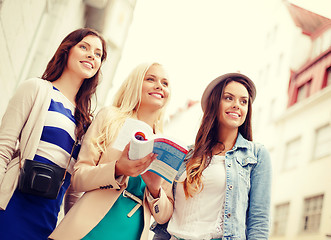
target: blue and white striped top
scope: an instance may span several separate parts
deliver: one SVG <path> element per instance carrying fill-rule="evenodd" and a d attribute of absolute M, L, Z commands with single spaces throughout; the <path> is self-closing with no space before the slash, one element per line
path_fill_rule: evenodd
<path fill-rule="evenodd" d="M 74 117 L 75 106 L 57 89 L 54 86 L 51 95 L 51 101 L 50 106 L 47 113 L 45 123 L 35 157 L 34 158 L 35 160 L 43 162 L 51 162 L 63 168 L 66 168 L 72 148 L 76 138 L 75 133 L 76 121 Z M 74 164 L 76 161 L 80 146 L 79 144 L 73 153 L 73 157 L 68 168 L 68 172 L 72 175 Z"/>
<path fill-rule="evenodd" d="M 0 225 L 1 239 L 47 239 L 56 226 L 58 216 L 64 195 L 70 184 L 71 175 L 73 171 L 73 166 L 76 161 L 78 153 L 80 149 L 80 144 L 75 149 L 65 180 L 59 191 L 57 199 L 49 199 L 42 197 L 23 193 L 18 190 L 15 191 L 5 211 L 0 211 Z M 54 86 L 51 95 L 51 101 L 47 114 L 41 137 L 34 160 L 42 162 L 55 164 L 61 167 L 66 168 L 73 145 L 75 141 L 75 132 L 76 122 L 74 116 L 75 106 L 59 91 Z M 16 230 L 19 225 L 19 231 Z"/>

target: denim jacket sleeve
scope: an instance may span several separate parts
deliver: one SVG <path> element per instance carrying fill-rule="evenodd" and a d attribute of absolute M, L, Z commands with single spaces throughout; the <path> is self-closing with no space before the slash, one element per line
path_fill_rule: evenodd
<path fill-rule="evenodd" d="M 250 177 L 251 186 L 249 194 L 249 207 L 247 213 L 247 217 L 246 222 L 247 226 L 246 231 L 247 240 L 268 239 L 269 234 L 270 220 L 270 206 L 271 184 L 271 162 L 269 154 L 263 145 L 259 145 L 255 147 L 257 159 L 257 163 L 254 167 L 251 172 L 251 179 Z"/>

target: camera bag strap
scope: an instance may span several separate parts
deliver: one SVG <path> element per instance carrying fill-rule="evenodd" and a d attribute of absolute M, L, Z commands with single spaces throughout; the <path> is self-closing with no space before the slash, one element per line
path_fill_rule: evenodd
<path fill-rule="evenodd" d="M 74 150 L 78 144 L 78 140 L 76 140 L 72 148 L 69 159 L 68 164 L 67 164 L 65 172 L 63 177 L 62 182 L 64 182 L 67 172 L 67 170 L 70 164 Z"/>

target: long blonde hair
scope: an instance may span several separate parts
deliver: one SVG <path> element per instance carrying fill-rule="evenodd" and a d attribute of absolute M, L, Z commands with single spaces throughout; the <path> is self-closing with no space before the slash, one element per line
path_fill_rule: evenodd
<path fill-rule="evenodd" d="M 97 147 L 99 151 L 104 152 L 109 144 L 114 140 L 117 135 L 119 130 L 124 123 L 126 119 L 131 117 L 135 118 L 141 102 L 142 92 L 142 87 L 145 76 L 150 67 L 154 65 L 163 66 L 155 61 L 151 63 L 143 63 L 134 68 L 129 75 L 121 85 L 114 97 L 113 103 L 111 109 L 108 114 L 104 122 L 104 126 L 101 131 L 100 135 L 95 139 L 94 143 L 95 147 Z M 159 110 L 159 114 L 155 123 L 153 129 L 155 133 L 163 131 L 164 112 L 165 106 Z"/>

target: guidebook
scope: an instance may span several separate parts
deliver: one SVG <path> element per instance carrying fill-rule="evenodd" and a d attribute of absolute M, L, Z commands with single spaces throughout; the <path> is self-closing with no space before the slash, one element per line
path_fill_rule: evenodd
<path fill-rule="evenodd" d="M 129 159 L 134 160 L 140 159 L 152 152 L 158 154 L 157 159 L 153 161 L 145 171 L 151 171 L 164 178 L 168 182 L 172 183 L 177 173 L 179 168 L 186 156 L 188 152 L 187 146 L 172 138 L 153 134 L 153 129 L 149 125 L 142 121 L 136 119 L 128 118 L 125 122 L 120 130 L 117 138 L 114 142 L 113 147 L 122 151 L 130 141 Z"/>

